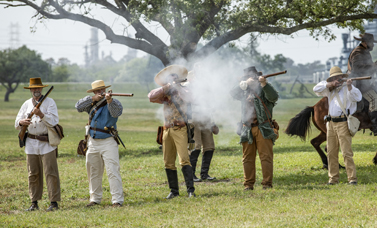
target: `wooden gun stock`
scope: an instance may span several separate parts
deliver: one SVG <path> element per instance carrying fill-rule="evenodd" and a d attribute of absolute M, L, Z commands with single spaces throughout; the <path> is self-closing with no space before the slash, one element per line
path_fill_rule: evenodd
<path fill-rule="evenodd" d="M 23 125 L 18 135 L 19 140 L 19 144 L 21 148 L 25 146 L 25 145 L 27 134 L 26 132 L 28 128 L 28 125 Z M 45 99 L 50 93 L 53 89 L 54 88 L 52 85 L 51 87 L 45 95 L 43 96 L 42 97 L 38 103 L 36 104 L 31 113 L 30 112 L 27 118 L 30 119 L 32 118 L 34 114 L 34 110 L 35 108 L 39 108 Z"/>
<path fill-rule="evenodd" d="M 287 70 L 279 72 L 266 75 L 263 75 L 261 76 L 266 78 L 275 76 L 287 73 Z"/>

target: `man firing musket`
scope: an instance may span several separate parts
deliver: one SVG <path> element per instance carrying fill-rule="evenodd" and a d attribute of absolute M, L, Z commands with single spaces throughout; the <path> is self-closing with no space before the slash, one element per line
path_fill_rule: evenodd
<path fill-rule="evenodd" d="M 118 117 L 123 113 L 123 107 L 120 101 L 111 97 L 115 95 L 106 91 L 106 88 L 110 87 L 111 85 L 106 86 L 103 80 L 96 80 L 91 84 L 92 89 L 87 90 L 87 93 L 93 93 L 93 96 L 86 96 L 78 101 L 75 106 L 78 112 L 85 112 L 89 114 L 89 120 L 88 139 L 87 143 L 88 147 L 86 153 L 86 164 L 89 181 L 90 202 L 86 207 L 91 207 L 100 204 L 102 199 L 102 178 L 105 166 L 110 186 L 110 192 L 112 196 L 112 201 L 113 207 L 121 207 L 124 201 L 124 197 L 121 176 L 120 173 L 119 156 L 118 141 L 115 140 L 119 137 L 116 132 Z"/>
<path fill-rule="evenodd" d="M 271 84 L 267 83 L 265 76 L 262 76 L 262 72 L 258 72 L 255 67 L 250 67 L 243 70 L 245 75 L 241 78 L 241 82 L 230 91 L 233 98 L 241 101 L 241 122 L 237 131 L 240 136 L 240 142 L 243 148 L 243 160 L 242 158 L 244 173 L 244 190 L 253 190 L 256 179 L 256 153 L 257 149 L 260 158 L 263 178 L 262 184 L 264 189 L 272 188 L 273 174 L 273 145 L 278 136 L 278 124 L 272 120 L 273 109 L 278 99 L 278 94 Z M 286 73 L 285 70 L 274 75 Z"/>
<path fill-rule="evenodd" d="M 351 79 L 355 80 L 356 76 L 357 77 L 368 75 L 373 76 L 377 71 L 377 62 L 373 62 L 370 52 L 373 50 L 374 45 L 377 41 L 374 40 L 373 34 L 367 33 L 363 34 L 360 34 L 360 38 L 354 37 L 357 40 L 362 41 L 351 53 L 348 60 L 348 69 L 347 73 L 349 74 Z M 369 81 L 360 80 L 356 82 L 356 87 L 361 91 L 363 98 L 369 102 L 369 114 L 372 125 L 371 129 L 375 136 L 377 135 L 377 95 L 376 90 L 374 87 L 374 82 Z"/>

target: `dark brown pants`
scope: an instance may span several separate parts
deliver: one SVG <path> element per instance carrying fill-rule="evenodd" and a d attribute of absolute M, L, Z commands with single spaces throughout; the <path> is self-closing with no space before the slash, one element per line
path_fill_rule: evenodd
<path fill-rule="evenodd" d="M 56 150 L 43 155 L 27 155 L 27 162 L 29 185 L 29 195 L 32 201 L 41 200 L 43 191 L 43 169 L 45 172 L 45 176 L 46 180 L 49 199 L 51 202 L 60 201 L 61 199 L 60 182 L 57 162 L 56 155 Z"/>
<path fill-rule="evenodd" d="M 255 166 L 256 158 L 256 152 L 258 149 L 259 159 L 260 157 L 263 178 L 262 185 L 265 186 L 272 186 L 273 172 L 273 144 L 271 139 L 264 139 L 258 127 L 253 127 L 251 130 L 253 138 L 253 143 L 249 144 L 246 142 L 242 143 L 243 147 L 243 157 L 244 179 L 244 184 L 245 188 L 253 187 L 256 180 L 256 170 Z"/>

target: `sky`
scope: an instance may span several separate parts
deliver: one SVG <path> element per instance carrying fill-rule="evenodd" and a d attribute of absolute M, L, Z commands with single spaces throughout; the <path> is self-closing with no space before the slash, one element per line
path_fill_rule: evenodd
<path fill-rule="evenodd" d="M 36 50 L 42 57 L 42 59 L 54 58 L 56 62 L 60 57 L 68 58 L 72 63 L 76 63 L 80 65 L 84 65 L 84 45 L 89 44 L 90 34 L 90 27 L 82 23 L 69 20 L 49 20 L 44 23 L 40 23 L 33 19 L 34 10 L 27 7 L 10 8 L 4 9 L 4 6 L 0 5 L 0 50 L 12 47 L 10 42 L 11 36 L 11 31 L 16 31 L 15 29 L 11 30 L 11 24 L 18 24 L 19 40 L 19 45 L 26 45 L 29 49 Z M 309 32 L 303 31 L 293 34 L 293 38 L 284 35 L 274 36 L 264 36 L 262 40 L 259 40 L 258 52 L 271 55 L 281 54 L 294 60 L 295 64 L 301 63 L 303 64 L 319 60 L 324 64 L 330 57 L 339 57 L 342 46 L 341 34 L 350 32 L 347 30 L 341 30 L 333 27 L 334 34 L 338 37 L 335 41 L 329 42 L 323 39 L 318 41 L 309 36 Z M 111 44 L 105 37 L 103 33 L 99 30 L 99 56 L 112 54 L 112 57 L 116 60 L 120 60 L 123 56 L 127 54 L 128 47 L 118 44 Z M 121 27 L 122 21 L 116 19 L 109 22 L 114 25 L 118 25 L 117 32 L 119 32 Z M 242 45 L 246 45 L 247 36 L 236 43 Z M 165 36 L 164 32 L 153 29 L 161 36 Z M 138 58 L 146 54 L 140 51 L 138 51 Z M 31 28 L 36 25 L 36 31 L 31 33 Z M 351 34 L 358 35 L 358 31 Z M 162 41 L 169 39 L 166 37 Z M 104 16 L 105 20 L 109 17 Z"/>

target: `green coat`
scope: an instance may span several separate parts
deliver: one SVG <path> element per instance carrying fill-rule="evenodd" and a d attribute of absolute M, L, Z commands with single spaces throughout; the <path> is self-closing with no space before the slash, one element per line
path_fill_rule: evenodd
<path fill-rule="evenodd" d="M 251 132 L 251 128 L 250 126 L 251 120 L 247 120 L 247 112 L 250 105 L 248 103 L 247 98 L 251 93 L 248 87 L 247 91 L 243 91 L 238 85 L 232 89 L 230 93 L 233 98 L 241 101 L 241 112 L 242 110 L 241 118 L 243 123 L 250 123 L 243 127 L 241 133 L 240 139 L 240 143 L 249 141 L 247 142 L 252 145 L 253 139 Z M 268 121 L 268 116 L 262 103 L 257 97 L 254 97 L 254 106 L 258 123 L 258 127 L 261 131 L 262 135 L 265 139 L 270 139 L 274 142 L 278 136 L 274 132 Z M 263 88 L 259 85 L 258 91 L 259 91 L 258 95 L 264 103 L 273 117 L 273 107 L 275 106 L 279 96 L 277 92 L 271 85 L 272 84 L 267 83 Z"/>

